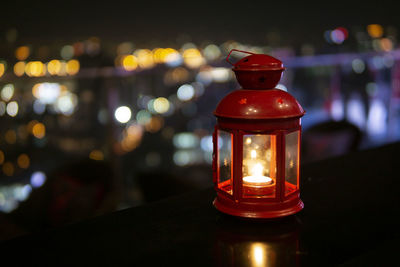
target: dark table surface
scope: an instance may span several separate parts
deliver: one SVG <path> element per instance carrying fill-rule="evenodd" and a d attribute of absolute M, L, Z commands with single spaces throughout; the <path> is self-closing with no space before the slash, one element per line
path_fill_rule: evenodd
<path fill-rule="evenodd" d="M 222 214 L 216 211 L 212 205 L 215 194 L 212 189 L 189 193 L 142 206 L 124 210 L 82 222 L 43 232 L 20 237 L 0 243 L 0 253 L 2 262 L 8 259 L 13 261 L 16 266 L 27 262 L 28 266 L 65 265 L 74 266 L 78 264 L 119 266 L 123 265 L 138 266 L 289 266 L 328 266 L 333 265 L 356 266 L 395 266 L 399 261 L 397 256 L 400 249 L 400 218 L 399 214 L 400 194 L 400 142 L 371 150 L 359 152 L 302 166 L 301 197 L 305 204 L 305 209 L 296 215 L 281 220 L 258 222 L 242 220 Z"/>

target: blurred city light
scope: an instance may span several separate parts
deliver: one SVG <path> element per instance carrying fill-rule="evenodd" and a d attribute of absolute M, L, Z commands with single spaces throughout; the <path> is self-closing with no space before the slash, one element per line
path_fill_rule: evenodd
<path fill-rule="evenodd" d="M 21 61 L 26 60 L 30 54 L 30 48 L 26 46 L 21 46 L 16 49 L 15 54 L 16 58 Z"/>
<path fill-rule="evenodd" d="M 2 172 L 7 176 L 13 176 L 14 174 L 14 166 L 12 162 L 7 161 L 7 162 L 4 163 L 2 167 Z"/>
<path fill-rule="evenodd" d="M 136 57 L 132 55 L 126 55 L 128 56 L 124 56 L 122 60 L 122 65 L 126 71 L 131 71 L 135 70 L 138 66 L 138 61 Z"/>
<path fill-rule="evenodd" d="M 2 99 L 3 100 L 7 102 L 13 97 L 14 93 L 14 85 L 12 84 L 6 84 L 2 89 L 0 94 Z"/>
<path fill-rule="evenodd" d="M 344 41 L 347 37 L 347 30 L 346 30 L 343 28 L 338 28 L 330 32 L 330 37 L 333 43 L 338 44 L 340 44 L 344 42 Z"/>
<path fill-rule="evenodd" d="M 32 128 L 32 133 L 36 138 L 41 139 L 45 137 L 46 132 L 46 128 L 44 124 L 38 122 L 37 124 L 36 122 Z"/>
<path fill-rule="evenodd" d="M 203 159 L 202 155 L 199 151 L 193 150 L 177 150 L 173 155 L 173 160 L 176 165 L 180 166 L 184 166 L 196 164 L 200 163 Z"/>
<path fill-rule="evenodd" d="M 136 51 L 135 50 L 134 56 L 136 56 L 138 65 L 142 68 L 145 69 L 150 68 L 154 66 L 154 62 L 153 55 L 152 51 L 148 49 L 141 49 Z"/>
<path fill-rule="evenodd" d="M 147 124 L 145 124 L 145 128 L 147 132 L 153 133 L 157 132 L 162 128 L 164 124 L 164 120 L 162 117 L 158 116 L 152 116 Z"/>
<path fill-rule="evenodd" d="M 18 103 L 16 101 L 12 101 L 8 103 L 6 107 L 6 111 L 9 116 L 14 117 L 18 114 L 18 108 L 19 110 Z"/>
<path fill-rule="evenodd" d="M 24 61 L 21 61 L 17 62 L 14 66 L 13 71 L 14 69 L 14 74 L 19 77 L 24 75 L 25 71 L 26 63 Z"/>
<path fill-rule="evenodd" d="M 54 75 L 58 75 L 60 73 L 61 69 L 61 62 L 58 60 L 51 60 L 51 61 L 47 63 L 47 72 L 48 70 L 49 74 Z"/>
<path fill-rule="evenodd" d="M 30 77 L 37 77 L 44 76 L 46 72 L 46 65 L 45 65 L 40 61 L 29 61 L 25 66 L 25 73 Z"/>
<path fill-rule="evenodd" d="M 117 121 L 121 123 L 126 123 L 130 120 L 132 113 L 129 107 L 125 106 L 119 106 L 115 111 L 114 115 Z"/>
<path fill-rule="evenodd" d="M 169 109 L 170 108 L 170 104 L 168 100 L 169 99 L 167 99 L 163 97 L 158 97 L 160 98 L 155 99 L 153 104 L 154 110 L 158 113 L 162 114 L 166 113 Z"/>
<path fill-rule="evenodd" d="M 150 120 L 152 116 L 147 110 L 141 110 L 137 112 L 136 117 L 137 122 L 141 125 L 146 125 Z"/>
<path fill-rule="evenodd" d="M 380 46 L 382 50 L 388 52 L 392 50 L 393 48 L 393 42 L 388 38 L 382 38 L 380 41 Z"/>
<path fill-rule="evenodd" d="M 20 155 L 19 155 L 17 159 L 17 163 L 19 167 L 23 169 L 27 169 L 28 168 L 30 164 L 30 160 L 28 155 L 24 153 Z"/>
<path fill-rule="evenodd" d="M 43 103 L 46 104 L 53 104 L 61 94 L 61 89 L 60 84 L 56 83 L 48 83 L 47 82 L 43 83 L 35 84 L 32 89 L 32 94 Z"/>
<path fill-rule="evenodd" d="M 361 101 L 359 96 L 355 95 L 353 95 L 349 101 L 347 103 L 347 109 L 348 111 L 347 116 L 347 120 L 352 123 L 359 127 L 360 129 L 364 129 L 366 121 L 365 108 Z"/>
<path fill-rule="evenodd" d="M 44 173 L 40 171 L 33 172 L 30 178 L 30 184 L 31 184 L 33 188 L 38 188 L 42 186 L 45 182 L 46 181 L 46 177 L 45 173 Z"/>
<path fill-rule="evenodd" d="M 370 108 L 368 115 L 367 122 L 367 127 L 368 133 L 372 136 L 381 136 L 385 134 L 386 133 L 387 125 L 387 113 L 386 108 L 383 102 L 379 99 L 373 99 Z"/>
<path fill-rule="evenodd" d="M 205 57 L 208 61 L 214 61 L 220 58 L 221 54 L 221 50 L 220 49 L 217 45 L 213 44 L 209 44 L 211 45 L 208 45 L 204 48 L 203 53 Z"/>
<path fill-rule="evenodd" d="M 192 85 L 188 84 L 183 84 L 185 85 L 180 86 L 177 91 L 177 96 L 179 100 L 184 101 L 188 101 L 192 99 L 195 95 L 195 91 Z"/>
<path fill-rule="evenodd" d="M 377 24 L 371 24 L 367 26 L 367 31 L 369 35 L 373 38 L 378 38 L 382 37 L 383 33 L 383 27 L 381 25 Z"/>
<path fill-rule="evenodd" d="M 226 82 L 230 79 L 231 75 L 231 69 L 227 68 L 219 67 L 217 68 L 212 68 L 211 71 L 211 76 L 214 82 L 221 83 Z"/>
<path fill-rule="evenodd" d="M 100 150 L 92 150 L 89 155 L 89 158 L 93 160 L 98 160 L 96 161 L 104 160 L 104 155 L 102 151 Z"/>
<path fill-rule="evenodd" d="M 67 45 L 63 46 L 60 52 L 61 57 L 65 60 L 67 60 L 71 59 L 74 55 L 74 47 L 70 45 Z"/>
<path fill-rule="evenodd" d="M 25 201 L 29 196 L 32 190 L 32 187 L 28 184 L 21 186 L 15 188 L 15 198 L 19 201 Z"/>
<path fill-rule="evenodd" d="M 183 59 L 185 64 L 190 68 L 197 68 L 201 66 L 205 63 L 205 61 L 200 52 L 197 48 L 190 48 L 183 51 Z"/>
<path fill-rule="evenodd" d="M 352 68 L 354 72 L 359 74 L 363 72 L 364 72 L 365 68 L 365 64 L 363 60 L 361 59 L 354 59 L 352 62 Z"/>
<path fill-rule="evenodd" d="M 195 134 L 188 132 L 184 132 L 182 133 L 174 134 L 173 141 L 174 146 L 181 149 L 186 148 L 195 148 L 199 143 L 199 139 Z"/>
<path fill-rule="evenodd" d="M 33 110 L 36 114 L 40 115 L 44 113 L 46 109 L 46 104 L 42 103 L 41 100 L 37 99 L 36 99 L 33 104 Z"/>
<path fill-rule="evenodd" d="M 70 115 L 73 113 L 76 106 L 78 102 L 78 99 L 76 95 L 68 92 L 68 93 L 65 94 L 57 98 L 55 105 L 56 110 L 65 115 Z"/>
<path fill-rule="evenodd" d="M 0 77 L 2 77 L 5 71 L 5 64 L 1 62 L 0 63 Z"/>
<path fill-rule="evenodd" d="M 80 64 L 78 60 L 72 59 L 73 60 L 69 60 L 66 64 L 66 71 L 68 75 L 74 75 L 78 73 L 80 69 Z"/>

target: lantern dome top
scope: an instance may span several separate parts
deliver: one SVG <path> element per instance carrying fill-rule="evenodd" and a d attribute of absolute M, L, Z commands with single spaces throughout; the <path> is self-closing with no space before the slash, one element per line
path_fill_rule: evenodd
<path fill-rule="evenodd" d="M 249 70 L 256 71 L 265 70 L 284 70 L 283 63 L 279 60 L 271 56 L 264 54 L 257 54 L 251 53 L 251 55 L 245 57 L 239 60 L 237 63 L 233 64 L 234 67 L 233 70 Z M 231 52 L 234 51 L 233 49 Z M 251 52 L 246 52 L 249 53 Z"/>
<path fill-rule="evenodd" d="M 264 90 L 235 90 L 223 98 L 218 105 L 214 113 L 216 117 L 221 117 L 241 119 L 280 119 L 301 117 L 305 114 L 304 110 L 294 97 L 285 91 L 274 88 L 276 89 Z"/>
<path fill-rule="evenodd" d="M 275 58 L 268 55 L 262 54 L 257 54 L 245 51 L 233 49 L 228 55 L 226 60 L 233 66 L 233 70 L 239 83 L 243 89 L 273 89 L 278 83 L 281 77 L 284 70 L 283 63 L 279 60 Z M 245 57 L 241 59 L 235 63 L 229 61 L 230 54 L 235 51 L 251 55 Z"/>

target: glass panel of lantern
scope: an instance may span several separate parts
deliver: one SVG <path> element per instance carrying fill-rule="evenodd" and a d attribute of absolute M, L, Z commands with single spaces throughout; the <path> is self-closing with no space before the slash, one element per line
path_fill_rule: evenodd
<path fill-rule="evenodd" d="M 232 134 L 228 132 L 222 130 L 218 130 L 218 170 L 218 188 L 232 195 L 233 180 L 232 169 Z"/>
<path fill-rule="evenodd" d="M 286 149 L 285 156 L 286 154 L 285 163 L 285 197 L 298 189 L 299 171 L 299 131 L 295 131 L 290 133 L 285 136 L 285 151 Z"/>
<path fill-rule="evenodd" d="M 243 135 L 243 164 L 242 166 L 243 198 L 257 198 L 261 197 L 270 198 L 274 198 L 276 193 L 276 135 L 256 134 L 258 135 Z"/>

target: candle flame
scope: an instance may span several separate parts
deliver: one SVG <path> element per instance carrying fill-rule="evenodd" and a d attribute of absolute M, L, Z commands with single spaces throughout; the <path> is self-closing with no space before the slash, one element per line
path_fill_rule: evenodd
<path fill-rule="evenodd" d="M 263 183 L 267 184 L 271 183 L 272 179 L 263 175 L 264 168 L 262 164 L 260 163 L 256 163 L 250 170 L 250 175 L 243 178 L 243 181 L 247 183 Z"/>
<path fill-rule="evenodd" d="M 264 166 L 263 168 L 262 164 L 258 163 L 254 165 L 251 170 L 251 175 L 256 176 L 262 176 L 263 174 Z"/>
<path fill-rule="evenodd" d="M 257 153 L 256 150 L 251 150 L 251 151 L 250 155 L 251 153 L 251 158 L 254 159 L 257 157 Z"/>

